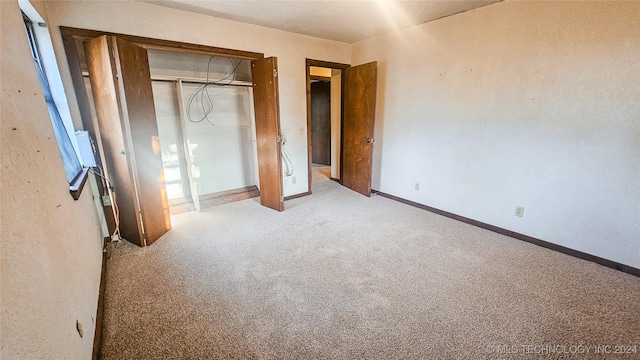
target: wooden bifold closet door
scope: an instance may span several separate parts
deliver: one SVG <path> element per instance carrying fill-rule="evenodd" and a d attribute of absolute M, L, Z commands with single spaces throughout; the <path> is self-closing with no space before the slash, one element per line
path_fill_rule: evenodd
<path fill-rule="evenodd" d="M 117 37 L 105 35 L 85 41 L 84 45 L 100 134 L 106 162 L 105 172 L 114 187 L 115 197 L 119 209 L 120 231 L 125 239 L 140 246 L 146 246 L 153 243 L 171 228 L 169 209 L 163 170 L 147 52 L 145 49 Z"/>
<path fill-rule="evenodd" d="M 272 57 L 251 61 L 251 71 L 252 75 L 256 133 L 261 205 L 280 211 L 284 211 L 282 157 L 279 111 L 278 90 L 277 59 Z"/>

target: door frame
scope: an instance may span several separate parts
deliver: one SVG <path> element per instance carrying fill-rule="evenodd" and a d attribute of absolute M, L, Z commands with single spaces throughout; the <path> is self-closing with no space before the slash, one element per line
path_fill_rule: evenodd
<path fill-rule="evenodd" d="M 342 134 L 343 130 L 342 125 L 343 121 L 344 79 L 344 70 L 352 66 L 347 64 L 317 60 L 306 58 L 306 90 L 307 124 L 307 147 L 308 169 L 308 191 L 297 195 L 289 196 L 284 199 L 287 200 L 312 194 L 312 143 L 311 120 L 311 82 L 312 78 L 310 68 L 312 67 L 320 67 L 341 70 L 342 72 L 340 88 L 341 92 L 340 117 L 340 131 L 341 135 L 340 144 L 340 173 L 342 173 L 342 166 L 343 148 L 342 143 L 343 139 Z M 341 183 L 341 179 L 337 181 Z"/>

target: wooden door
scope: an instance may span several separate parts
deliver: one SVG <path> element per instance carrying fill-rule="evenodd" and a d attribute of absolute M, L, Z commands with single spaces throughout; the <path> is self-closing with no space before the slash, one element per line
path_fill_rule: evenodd
<path fill-rule="evenodd" d="M 345 69 L 344 73 L 343 116 L 343 134 L 342 181 L 343 185 L 366 196 L 371 196 L 372 157 L 376 98 L 377 62 L 365 64 Z"/>
<path fill-rule="evenodd" d="M 116 91 L 116 79 L 112 70 L 115 66 L 115 58 L 111 56 L 112 52 L 108 36 L 102 36 L 84 42 L 84 46 L 98 126 L 97 127 L 99 133 L 96 137 L 102 144 L 103 154 L 105 161 L 103 172 L 113 186 L 114 200 L 118 206 L 119 214 L 118 214 L 120 234 L 127 240 L 140 245 L 143 237 L 139 227 L 138 205 L 134 183 L 133 175 L 129 168 L 129 154 L 126 150 L 124 132 L 122 126 L 118 97 Z"/>
<path fill-rule="evenodd" d="M 331 165 L 331 82 L 327 81 L 311 82 L 311 111 L 312 145 L 312 162 L 318 164 Z"/>
<path fill-rule="evenodd" d="M 284 210 L 283 184 L 282 177 L 282 163 L 278 91 L 277 58 L 272 57 L 252 61 L 251 66 L 255 117 L 260 193 L 261 205 L 280 211 Z"/>
<path fill-rule="evenodd" d="M 171 228 L 168 202 L 167 198 L 151 84 L 148 59 L 146 50 L 117 37 L 103 36 L 85 42 L 85 50 L 101 136 L 106 154 L 108 172 L 113 177 L 116 199 L 120 213 L 120 231 L 124 238 L 141 246 L 150 245 Z"/>

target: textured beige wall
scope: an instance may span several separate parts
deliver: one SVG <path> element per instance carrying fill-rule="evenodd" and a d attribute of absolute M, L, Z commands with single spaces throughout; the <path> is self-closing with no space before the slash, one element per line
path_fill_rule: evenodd
<path fill-rule="evenodd" d="M 86 188 L 79 201 L 74 201 L 70 195 L 54 134 L 30 52 L 18 4 L 14 1 L 0 1 L 1 21 L 1 140 L 1 185 L 0 264 L 1 268 L 0 359 L 59 359 L 66 358 L 79 359 L 91 357 L 102 259 L 100 228 L 90 189 Z M 81 339 L 76 330 L 76 320 L 82 323 L 85 336 Z"/>
<path fill-rule="evenodd" d="M 66 26 L 100 30 L 249 51 L 259 52 L 278 58 L 279 74 L 279 91 L 281 126 L 283 130 L 288 129 L 286 145 L 294 167 L 294 174 L 297 178 L 296 184 L 286 183 L 284 190 L 286 196 L 307 192 L 306 58 L 336 62 L 348 62 L 350 57 L 350 45 L 343 43 L 306 36 L 169 8 L 147 3 L 123 1 L 56 1 L 48 3 L 49 24 L 60 65 L 64 84 L 69 98 L 69 103 L 73 103 L 75 99 L 59 33 L 58 26 Z M 77 105 L 71 104 L 73 118 L 78 120 Z"/>
<path fill-rule="evenodd" d="M 352 50 L 352 65 L 379 60 L 379 77 L 373 186 L 381 191 L 618 262 L 640 268 L 640 69 L 640 2 L 608 1 L 600 2 L 507 1 L 354 44 Z M 525 206 L 524 217 L 514 217 L 515 206 Z M 415 183 L 420 183 L 420 191 L 415 191 Z"/>

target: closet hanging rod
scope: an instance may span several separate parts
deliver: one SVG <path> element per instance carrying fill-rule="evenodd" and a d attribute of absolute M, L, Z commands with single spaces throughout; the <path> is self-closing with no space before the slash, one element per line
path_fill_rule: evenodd
<path fill-rule="evenodd" d="M 183 77 L 160 75 L 152 75 L 151 78 L 152 81 L 177 82 L 180 80 L 184 83 L 204 84 L 207 82 L 206 79 L 187 77 Z M 228 81 L 224 81 L 218 84 L 214 81 L 209 80 L 210 85 L 219 86 L 231 86 L 248 87 L 252 87 L 253 84 L 249 81 L 243 81 L 235 80 L 230 82 Z M 89 76 L 88 70 L 82 72 L 83 77 L 88 78 Z"/>

